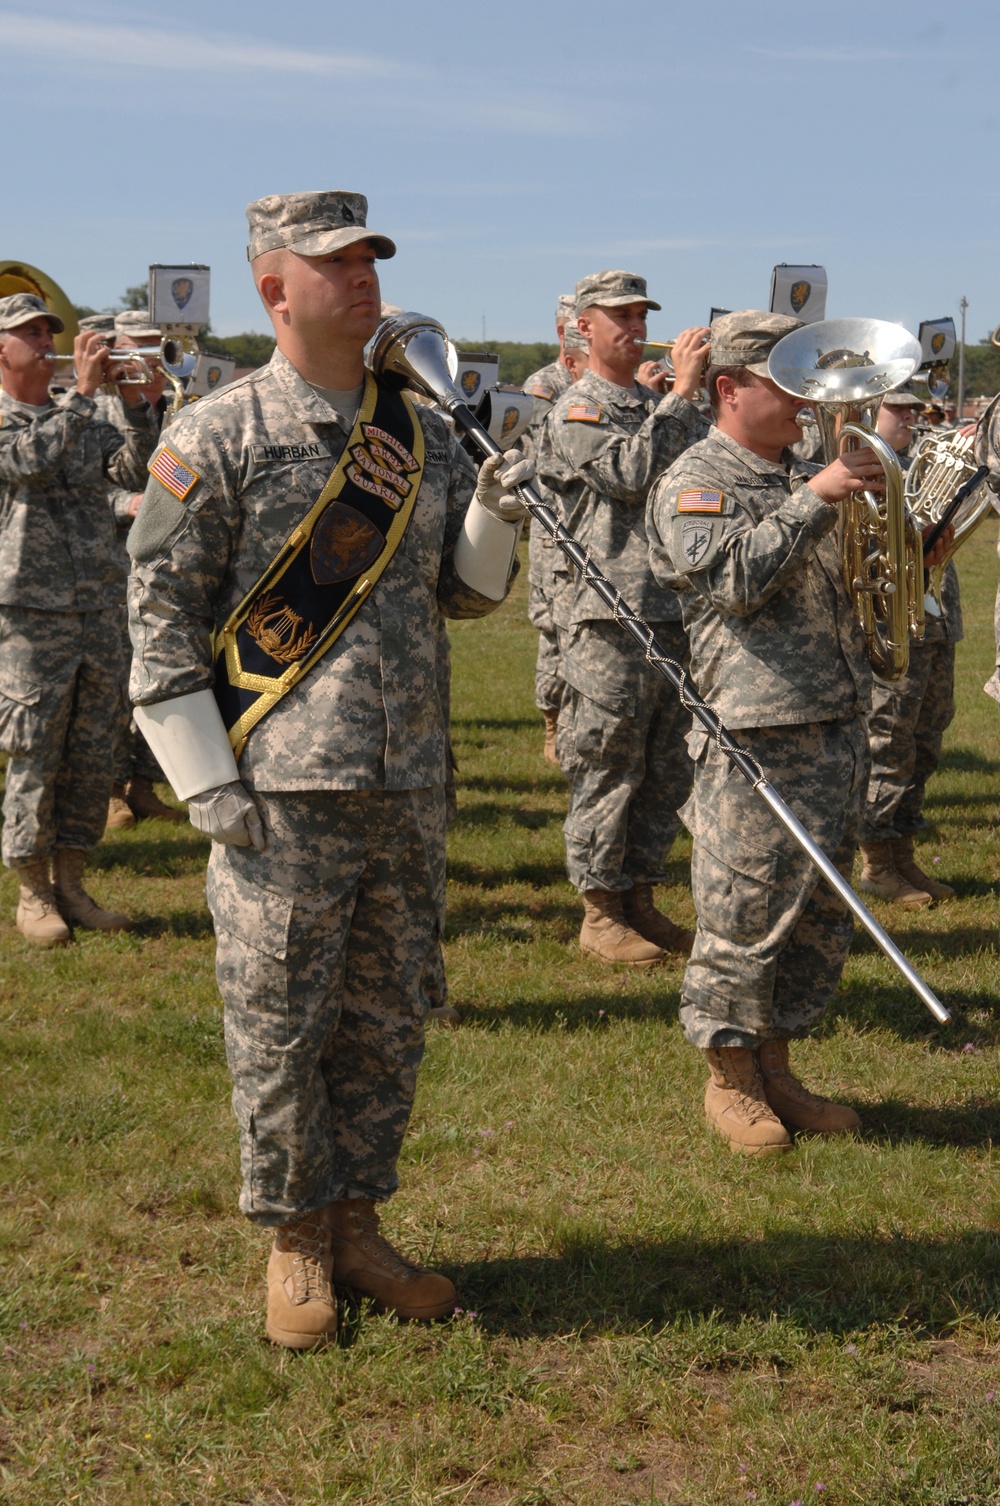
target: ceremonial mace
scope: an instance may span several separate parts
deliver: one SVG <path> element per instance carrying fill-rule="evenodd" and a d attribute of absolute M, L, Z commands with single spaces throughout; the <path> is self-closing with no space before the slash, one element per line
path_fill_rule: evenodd
<path fill-rule="evenodd" d="M 522 485 L 516 491 L 533 518 L 541 524 L 626 631 L 638 642 L 648 663 L 674 686 L 682 702 L 698 719 L 857 918 L 885 955 L 890 959 L 940 1024 L 948 1023 L 952 1017 L 772 786 L 753 757 L 738 745 L 716 714 L 698 695 L 684 668 L 665 654 L 647 623 L 635 614 L 594 563 L 589 554 L 565 528 L 532 485 Z M 437 402 L 486 457 L 503 452 L 473 413 L 454 384 L 456 353 L 443 327 L 434 318 L 404 311 L 385 319 L 376 331 L 368 351 L 369 364 L 376 375 L 394 377 Z"/>

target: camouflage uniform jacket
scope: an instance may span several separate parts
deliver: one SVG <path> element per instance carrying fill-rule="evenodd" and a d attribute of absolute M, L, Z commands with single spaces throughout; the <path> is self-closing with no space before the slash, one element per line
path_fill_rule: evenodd
<path fill-rule="evenodd" d="M 635 611 L 650 621 L 678 621 L 682 615 L 674 592 L 656 581 L 649 571 L 645 525 L 645 503 L 651 485 L 667 466 L 704 432 L 704 421 L 692 403 L 671 394 L 664 396 L 642 386 L 625 389 L 588 370 L 555 404 L 542 427 L 535 431 L 536 472 L 543 487 L 558 496 L 561 520 Z M 611 618 L 612 613 L 576 570 L 568 586 L 560 592 L 552 613 L 559 627 L 569 628 L 583 622 Z"/>
<path fill-rule="evenodd" d="M 114 524 L 107 496 L 108 481 L 137 490 L 145 486 L 146 464 L 155 446 L 155 431 L 145 402 L 129 412 L 124 433 L 98 416 L 95 400 L 75 392 L 40 415 L 0 392 L 0 603 L 52 611 L 85 612 L 107 608 L 116 595 L 120 600 L 123 566 L 115 545 Z"/>
<path fill-rule="evenodd" d="M 529 376 L 523 384 L 522 391 L 546 404 L 551 404 L 573 384 L 573 378 L 568 368 L 561 361 L 557 360 Z"/>
<path fill-rule="evenodd" d="M 795 461 L 787 449 L 783 462 L 765 461 L 713 427 L 707 438 L 687 451 L 659 481 L 650 497 L 647 518 L 650 564 L 657 579 L 680 590 L 684 624 L 691 642 L 691 676 L 701 696 L 730 728 L 771 726 L 844 719 L 869 711 L 872 680 L 859 624 L 843 584 L 835 533 L 839 510 L 816 495 L 806 483 L 818 468 Z M 698 508 L 699 493 L 705 500 L 705 511 Z"/>
<path fill-rule="evenodd" d="M 322 491 L 349 437 L 334 414 L 279 351 L 269 365 L 199 402 L 172 422 L 165 443 L 200 479 L 182 503 L 152 477 L 128 543 L 134 561 L 130 585 L 130 621 L 134 650 L 131 690 L 135 704 L 154 703 L 213 685 L 212 636 L 255 583 Z M 475 470 L 435 409 L 416 406 L 426 446 L 424 475 L 406 534 L 367 600 L 324 656 L 255 728 L 240 759 L 240 778 L 264 791 L 422 788 L 445 783 L 447 728 L 438 683 L 438 612 L 453 617 L 481 617 L 498 605 L 465 586 L 453 572 L 452 554 L 475 483 Z"/>

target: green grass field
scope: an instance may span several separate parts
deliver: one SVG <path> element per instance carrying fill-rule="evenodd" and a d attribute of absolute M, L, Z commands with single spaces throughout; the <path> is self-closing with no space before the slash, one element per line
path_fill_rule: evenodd
<path fill-rule="evenodd" d="M 822 1032 L 796 1054 L 808 1080 L 859 1108 L 865 1135 L 848 1143 L 809 1142 L 766 1164 L 730 1156 L 702 1122 L 703 1064 L 676 1026 L 680 966 L 645 975 L 618 974 L 578 954 L 579 901 L 564 879 L 561 831 L 566 785 L 544 762 L 531 689 L 535 636 L 523 618 L 523 576 L 516 598 L 487 622 L 453 625 L 455 746 L 460 765 L 460 814 L 451 836 L 447 962 L 461 1029 L 433 1031 L 387 1230 L 408 1252 L 438 1263 L 460 1283 L 463 1313 L 429 1329 L 351 1311 L 338 1348 L 306 1356 L 273 1351 L 262 1338 L 266 1239 L 236 1214 L 237 1153 L 202 879 L 208 846 L 192 831 L 148 824 L 101 844 L 89 870 L 97 897 L 138 917 L 137 932 L 45 953 L 27 948 L 14 928 L 15 880 L 0 877 L 0 1260 L 0 1499 L 23 1506 L 345 1502 L 355 1506 L 622 1506 L 626 1503 L 977 1506 L 1000 1502 L 1000 1184 L 997 1179 L 996 867 L 1000 777 L 997 708 L 980 693 L 992 665 L 996 525 L 988 524 L 960 553 L 967 636 L 959 651 L 959 709 L 927 807 L 931 825 L 917 858 L 957 885 L 959 898 L 917 915 L 878 914 L 956 1016 L 941 1029 L 867 938 L 858 940 Z M 684 843 L 677 843 L 673 914 L 693 923 Z"/>

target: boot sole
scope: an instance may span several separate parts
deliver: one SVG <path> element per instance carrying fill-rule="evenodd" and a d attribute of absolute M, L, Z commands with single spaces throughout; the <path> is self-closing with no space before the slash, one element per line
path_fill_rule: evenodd
<path fill-rule="evenodd" d="M 455 1310 L 458 1300 L 457 1296 L 445 1303 L 437 1303 L 432 1307 L 418 1310 L 413 1308 L 404 1309 L 387 1302 L 361 1289 L 338 1282 L 334 1286 L 338 1294 L 355 1301 L 365 1300 L 371 1303 L 374 1311 L 380 1314 L 392 1314 L 404 1321 L 437 1321 L 452 1315 Z"/>
<path fill-rule="evenodd" d="M 18 927 L 19 932 L 29 944 L 45 948 L 70 945 L 72 937 L 69 934 L 64 937 L 41 938 L 29 936 Z"/>
<path fill-rule="evenodd" d="M 301 1350 L 321 1347 L 335 1341 L 337 1332 L 336 1328 L 318 1335 L 273 1327 L 269 1322 L 266 1326 L 266 1336 L 272 1344 L 291 1349 Z"/>
<path fill-rule="evenodd" d="M 666 955 L 657 958 L 646 960 L 636 960 L 616 958 L 609 958 L 600 952 L 585 945 L 581 942 L 578 947 L 582 953 L 594 958 L 607 966 L 624 966 L 648 969 L 661 965 L 666 959 Z"/>
<path fill-rule="evenodd" d="M 918 899 L 911 898 L 907 899 L 885 895 L 880 890 L 861 881 L 857 887 L 864 893 L 880 899 L 889 904 L 893 904 L 908 910 L 917 910 L 929 907 L 933 902 L 932 896 L 928 894 Z"/>

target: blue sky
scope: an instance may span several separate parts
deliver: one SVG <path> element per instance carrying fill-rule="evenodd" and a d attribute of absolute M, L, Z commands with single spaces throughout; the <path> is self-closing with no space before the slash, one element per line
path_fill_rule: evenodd
<path fill-rule="evenodd" d="M 556 296 L 589 271 L 619 265 L 643 273 L 665 312 L 650 318 L 653 338 L 707 320 L 709 308 L 765 305 L 775 262 L 823 262 L 829 275 L 828 314 L 867 314 L 909 324 L 958 312 L 958 298 L 968 296 L 970 341 L 1000 322 L 1000 103 L 997 98 L 1000 6 L 980 0 L 948 8 L 921 0 L 847 0 L 824 6 L 769 0 L 682 5 L 672 0 L 506 0 L 501 4 L 317 0 L 180 0 L 155 6 L 81 0 L 0 0 L 0 76 L 6 131 L 0 260 L 23 259 L 53 275 L 73 300 L 102 307 L 144 276 L 151 261 L 211 264 L 213 326 L 222 334 L 265 327 L 245 259 L 245 202 L 291 188 L 348 187 L 369 195 L 369 224 L 397 240 L 400 254 L 382 268 L 387 299 L 435 315 L 457 336 L 549 339 Z"/>

